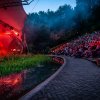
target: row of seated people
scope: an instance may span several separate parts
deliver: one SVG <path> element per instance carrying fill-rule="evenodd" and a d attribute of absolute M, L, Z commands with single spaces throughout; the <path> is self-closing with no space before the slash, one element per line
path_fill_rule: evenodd
<path fill-rule="evenodd" d="M 72 41 L 68 43 L 63 44 L 59 46 L 52 50 L 52 53 L 55 54 L 61 55 L 62 53 L 64 55 L 77 57 L 82 58 L 100 58 L 100 31 L 96 32 L 94 32 L 90 34 L 88 33 L 87 32 L 84 36 L 80 36 L 79 38 Z"/>

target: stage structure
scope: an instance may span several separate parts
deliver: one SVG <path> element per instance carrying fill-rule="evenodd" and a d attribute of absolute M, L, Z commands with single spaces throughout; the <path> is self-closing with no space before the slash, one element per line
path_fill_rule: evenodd
<path fill-rule="evenodd" d="M 23 8 L 23 5 L 28 5 L 33 1 L 35 0 L 0 0 L 0 55 L 3 55 L 15 53 L 22 53 L 27 46 L 26 44 L 25 37 L 24 35 L 23 37 L 22 30 L 24 26 L 24 23 L 27 16 L 27 15 Z"/>

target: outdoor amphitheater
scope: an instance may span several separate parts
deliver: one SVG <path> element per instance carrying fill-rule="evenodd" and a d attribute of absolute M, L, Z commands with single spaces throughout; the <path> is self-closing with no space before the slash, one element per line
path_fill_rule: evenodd
<path fill-rule="evenodd" d="M 72 0 L 70 3 L 66 0 L 63 5 L 59 0 L 53 1 L 31 0 L 0 0 L 0 100 L 100 100 L 100 13 L 99 15 L 100 7 L 100 0 Z M 76 4 L 73 8 L 73 3 L 76 1 Z M 55 11 L 54 8 L 52 8 L 56 6 L 58 7 Z M 47 8 L 47 11 L 43 10 Z"/>

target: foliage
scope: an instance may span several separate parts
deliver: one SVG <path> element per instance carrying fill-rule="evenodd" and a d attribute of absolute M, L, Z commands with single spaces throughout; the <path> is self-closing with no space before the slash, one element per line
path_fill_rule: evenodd
<path fill-rule="evenodd" d="M 26 34 L 27 41 L 30 51 L 30 52 L 37 51 L 43 51 L 46 49 L 58 44 L 62 42 L 71 40 L 78 36 L 79 36 L 87 32 L 95 31 L 100 29 L 100 0 L 76 0 L 77 5 L 76 6 L 73 10 L 71 7 L 72 6 L 66 5 L 60 6 L 56 12 L 48 10 L 47 12 L 41 11 L 38 13 L 33 13 L 29 14 L 26 20 L 25 25 L 23 31 L 24 34 Z M 64 36 L 60 36 L 60 38 L 56 40 L 51 38 L 52 33 L 54 35 L 64 34 Z"/>
<path fill-rule="evenodd" d="M 22 56 L 13 56 L 8 59 L 6 58 L 4 58 L 0 64 L 0 76 L 2 76 L 17 72 L 21 72 L 23 70 L 36 67 L 38 64 L 46 63 L 52 60 L 50 59 L 52 58 L 42 55 L 38 55 L 32 56 L 30 55 L 26 56 L 28 55 L 24 55 Z"/>

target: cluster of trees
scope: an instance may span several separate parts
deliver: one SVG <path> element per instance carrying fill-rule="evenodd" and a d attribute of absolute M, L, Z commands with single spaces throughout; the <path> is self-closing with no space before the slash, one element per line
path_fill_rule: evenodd
<path fill-rule="evenodd" d="M 47 12 L 41 11 L 37 13 L 33 13 L 29 14 L 25 22 L 24 29 L 23 27 L 23 32 L 26 36 L 26 38 L 28 45 L 29 51 L 32 52 L 38 51 L 41 52 L 46 52 L 45 50 L 49 51 L 48 50 L 48 49 L 63 42 L 68 41 L 74 38 L 87 32 L 91 32 L 100 29 L 100 0 L 76 0 L 76 4 L 77 4 L 75 8 L 74 9 L 69 5 L 60 6 L 56 12 L 48 10 Z M 51 35 L 56 35 L 59 34 L 64 34 L 62 37 L 57 40 L 51 38 Z"/>

